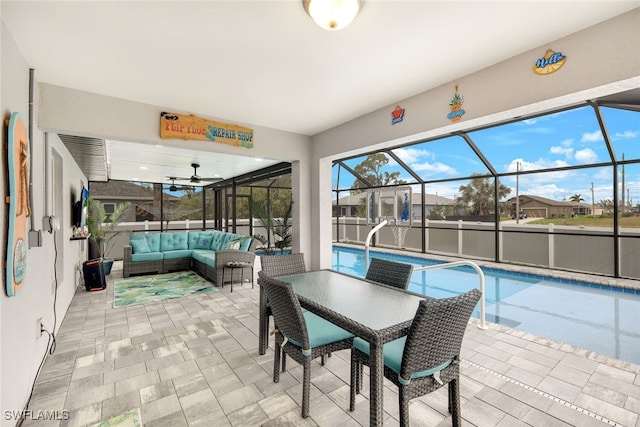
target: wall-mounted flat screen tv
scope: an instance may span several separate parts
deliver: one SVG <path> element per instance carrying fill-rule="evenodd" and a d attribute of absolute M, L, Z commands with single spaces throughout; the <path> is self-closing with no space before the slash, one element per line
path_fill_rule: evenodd
<path fill-rule="evenodd" d="M 80 195 L 80 199 L 74 205 L 73 213 L 74 211 L 73 225 L 78 228 L 82 228 L 86 225 L 86 221 L 88 212 L 87 201 L 89 195 L 87 187 L 83 187 Z"/>

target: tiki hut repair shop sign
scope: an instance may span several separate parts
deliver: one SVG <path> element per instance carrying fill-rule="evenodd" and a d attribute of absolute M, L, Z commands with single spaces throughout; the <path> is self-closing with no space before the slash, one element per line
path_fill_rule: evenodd
<path fill-rule="evenodd" d="M 253 129 L 243 127 L 236 125 L 222 123 L 204 119 L 193 115 L 184 115 L 166 112 L 162 112 L 160 122 L 160 137 L 166 139 L 203 140 L 216 142 L 249 148 L 253 148 Z"/>

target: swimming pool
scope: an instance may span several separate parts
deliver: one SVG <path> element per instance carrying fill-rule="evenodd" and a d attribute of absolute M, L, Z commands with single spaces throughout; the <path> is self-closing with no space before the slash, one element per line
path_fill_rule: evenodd
<path fill-rule="evenodd" d="M 570 280 L 563 280 L 490 268 L 482 267 L 485 276 L 486 320 L 515 329 L 629 362 L 640 364 L 640 291 L 625 290 Z M 409 287 L 410 291 L 438 298 L 453 296 L 477 287 L 479 283 L 477 273 L 470 267 L 464 267 L 414 272 Z M 333 270 L 362 277 L 365 273 L 364 249 L 333 246 Z M 439 264 L 439 261 L 370 250 L 369 256 L 411 263 L 416 267 Z M 478 317 L 477 308 L 474 316 Z"/>

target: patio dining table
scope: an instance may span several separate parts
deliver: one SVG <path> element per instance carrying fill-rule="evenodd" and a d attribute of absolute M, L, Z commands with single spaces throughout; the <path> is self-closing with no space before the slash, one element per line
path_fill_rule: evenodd
<path fill-rule="evenodd" d="M 371 361 L 370 374 L 370 426 L 379 426 L 383 424 L 383 386 L 384 382 L 382 349 L 385 343 L 406 335 L 420 302 L 424 297 L 395 288 L 379 284 L 360 278 L 329 270 L 321 270 L 290 275 L 279 276 L 278 280 L 291 283 L 302 307 L 328 320 L 368 342 L 370 346 Z"/>

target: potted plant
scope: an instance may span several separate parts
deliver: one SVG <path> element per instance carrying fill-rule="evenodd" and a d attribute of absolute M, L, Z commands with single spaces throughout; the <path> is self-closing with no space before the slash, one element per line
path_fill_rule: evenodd
<path fill-rule="evenodd" d="M 256 233 L 253 237 L 263 245 L 257 249 L 262 250 L 267 255 L 272 255 L 278 253 L 282 254 L 291 247 L 292 241 L 292 225 L 291 220 L 292 206 L 292 202 L 290 202 L 281 218 L 273 218 L 269 212 L 261 205 L 252 198 L 249 198 L 249 203 L 252 212 L 258 219 L 267 232 L 267 237 Z M 274 241 L 272 246 L 270 240 L 269 236 L 273 236 Z"/>
<path fill-rule="evenodd" d="M 121 234 L 130 232 L 127 230 L 116 230 L 117 225 L 122 222 L 131 204 L 130 202 L 122 202 L 117 205 L 112 214 L 107 214 L 102 203 L 89 197 L 87 200 L 87 208 L 88 212 L 86 224 L 89 234 L 89 240 L 93 247 L 95 258 L 103 258 L 104 274 L 109 276 L 114 260 L 104 258 L 113 245 L 113 238 Z"/>

